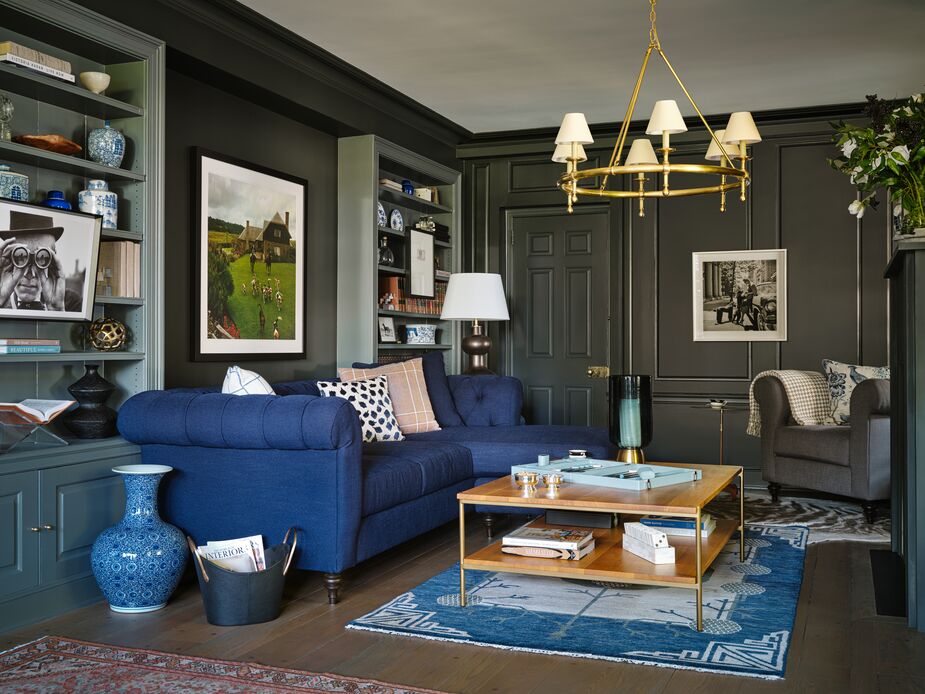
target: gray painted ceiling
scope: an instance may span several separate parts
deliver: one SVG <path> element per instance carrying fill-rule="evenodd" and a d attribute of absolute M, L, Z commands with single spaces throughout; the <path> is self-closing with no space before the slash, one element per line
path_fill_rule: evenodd
<path fill-rule="evenodd" d="M 565 111 L 583 111 L 592 123 L 621 121 L 648 39 L 648 3 L 643 0 L 379 0 L 241 0 L 246 5 L 473 132 L 556 126 Z M 664 0 L 658 6 L 658 27 L 662 47 L 705 114 L 857 102 L 870 92 L 894 98 L 925 90 L 925 0 Z M 694 113 L 661 61 L 653 59 L 634 118 L 647 119 L 655 99 L 676 98 L 686 115 Z"/>

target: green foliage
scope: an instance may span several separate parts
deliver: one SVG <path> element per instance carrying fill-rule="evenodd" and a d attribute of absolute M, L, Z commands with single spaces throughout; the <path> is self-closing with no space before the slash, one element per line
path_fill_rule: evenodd
<path fill-rule="evenodd" d="M 863 195 L 862 199 L 851 203 L 848 211 L 860 218 L 868 206 L 877 206 L 876 189 L 889 188 L 894 207 L 893 214 L 902 216 L 902 227 L 904 231 L 925 227 L 925 99 L 921 93 L 899 102 L 888 102 L 873 96 L 868 96 L 867 114 L 871 123 L 869 127 L 861 127 L 843 122 L 831 124 L 836 133 L 832 140 L 841 150 L 841 155 L 829 161 L 833 168 L 847 174 Z"/>
<path fill-rule="evenodd" d="M 212 314 L 213 319 L 220 323 L 227 305 L 228 298 L 234 290 L 233 277 L 225 258 L 221 253 L 209 250 L 208 261 L 207 299 L 208 307 Z"/>
<path fill-rule="evenodd" d="M 243 225 L 233 223 L 217 218 L 210 217 L 208 219 L 208 227 L 209 231 L 215 231 L 231 233 L 237 236 L 243 231 L 244 227 Z"/>

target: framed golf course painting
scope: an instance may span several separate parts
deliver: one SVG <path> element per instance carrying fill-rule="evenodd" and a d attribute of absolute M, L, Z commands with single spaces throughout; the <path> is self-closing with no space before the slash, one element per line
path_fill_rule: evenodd
<path fill-rule="evenodd" d="M 242 361 L 250 359 L 296 359 L 306 357 L 305 287 L 307 180 L 203 149 L 195 147 L 192 152 L 194 198 L 192 223 L 194 296 L 192 358 L 196 361 Z"/>

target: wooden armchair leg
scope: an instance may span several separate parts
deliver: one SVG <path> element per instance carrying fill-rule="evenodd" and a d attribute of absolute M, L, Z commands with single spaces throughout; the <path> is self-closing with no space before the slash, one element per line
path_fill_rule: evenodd
<path fill-rule="evenodd" d="M 781 487 L 781 485 L 777 483 L 768 483 L 768 489 L 773 503 L 778 503 Z"/>
<path fill-rule="evenodd" d="M 339 591 L 342 581 L 342 574 L 338 573 L 326 573 L 324 576 L 324 583 L 327 590 L 329 604 L 334 605 L 339 601 Z"/>
<path fill-rule="evenodd" d="M 871 524 L 875 522 L 877 513 L 877 509 L 875 504 L 870 501 L 862 501 L 861 504 L 867 523 Z"/>

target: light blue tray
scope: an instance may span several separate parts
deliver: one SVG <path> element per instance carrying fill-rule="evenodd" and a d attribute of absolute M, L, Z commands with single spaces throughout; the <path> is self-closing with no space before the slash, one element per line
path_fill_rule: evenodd
<path fill-rule="evenodd" d="M 691 482 L 702 478 L 702 471 L 698 469 L 661 466 L 653 464 L 631 464 L 588 458 L 568 458 L 552 461 L 547 465 L 533 464 L 512 466 L 511 471 L 512 475 L 518 472 L 535 472 L 541 475 L 551 473 L 561 473 L 566 483 L 591 485 L 635 491 L 644 491 L 649 489 Z"/>

